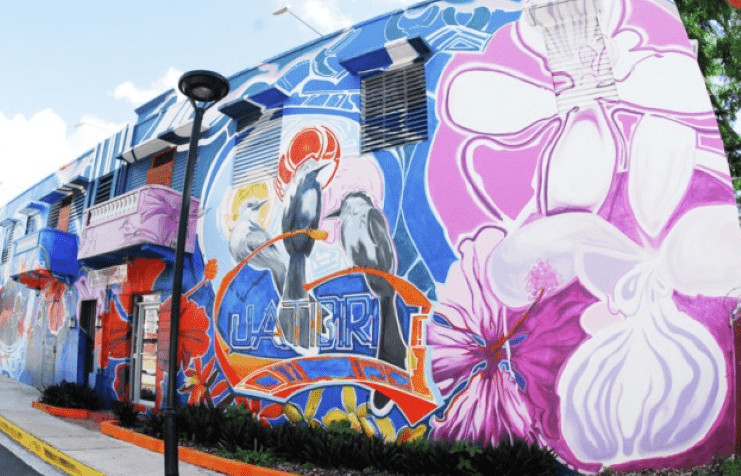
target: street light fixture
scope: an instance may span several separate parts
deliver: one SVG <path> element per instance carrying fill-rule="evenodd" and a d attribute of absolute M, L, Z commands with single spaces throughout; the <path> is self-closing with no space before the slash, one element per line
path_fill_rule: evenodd
<path fill-rule="evenodd" d="M 172 287 L 167 392 L 167 404 L 163 411 L 164 417 L 164 458 L 166 476 L 178 476 L 177 424 L 176 424 L 178 355 L 180 306 L 182 291 L 183 266 L 186 236 L 189 221 L 191 192 L 194 166 L 197 159 L 197 150 L 203 115 L 205 111 L 229 93 L 229 81 L 218 73 L 202 70 L 197 70 L 184 73 L 178 81 L 178 89 L 188 97 L 195 111 L 189 146 L 182 196 L 175 255 Z"/>
<path fill-rule="evenodd" d="M 324 35 L 311 25 L 295 14 L 290 10 L 290 6 L 287 5 L 273 12 L 273 15 L 278 16 L 283 14 L 288 13 L 297 19 L 321 37 Z"/>

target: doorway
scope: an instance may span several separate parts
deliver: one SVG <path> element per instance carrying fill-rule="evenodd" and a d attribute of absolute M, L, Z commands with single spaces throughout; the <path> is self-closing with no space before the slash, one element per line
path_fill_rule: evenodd
<path fill-rule="evenodd" d="M 81 364 L 82 370 L 81 383 L 85 384 L 89 384 L 90 375 L 94 370 L 94 349 L 96 322 L 97 304 L 97 300 L 87 300 L 81 302 L 80 309 L 80 329 L 82 332 L 80 345 L 84 348 L 82 349 L 83 361 Z"/>
<path fill-rule="evenodd" d="M 136 301 L 136 308 L 133 316 L 132 331 L 131 368 L 132 373 L 131 390 L 131 401 L 150 406 L 155 405 L 157 394 L 156 374 L 157 366 L 157 348 L 160 298 L 159 294 L 137 296 Z"/>

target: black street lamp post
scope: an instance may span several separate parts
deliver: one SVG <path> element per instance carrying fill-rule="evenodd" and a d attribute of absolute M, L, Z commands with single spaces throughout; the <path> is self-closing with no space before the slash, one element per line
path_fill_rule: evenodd
<path fill-rule="evenodd" d="M 197 70 L 186 73 L 179 79 L 178 88 L 190 101 L 195 111 L 195 116 L 192 127 L 182 195 L 182 201 L 178 227 L 172 287 L 168 368 L 167 404 L 163 411 L 164 417 L 164 458 L 166 476 L 178 476 L 178 458 L 176 417 L 177 397 L 177 385 L 180 305 L 182 290 L 183 264 L 186 238 L 189 221 L 191 190 L 195 163 L 197 159 L 197 150 L 203 116 L 205 111 L 229 93 L 229 84 L 226 78 L 212 71 Z"/>

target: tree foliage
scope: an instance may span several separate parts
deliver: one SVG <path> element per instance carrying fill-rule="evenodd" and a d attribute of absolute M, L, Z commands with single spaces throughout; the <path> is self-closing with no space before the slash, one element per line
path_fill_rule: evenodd
<path fill-rule="evenodd" d="M 735 9 L 724 0 L 674 0 L 690 38 L 698 41 L 698 63 L 705 78 L 706 84 L 717 119 L 733 177 L 741 177 L 741 137 L 733 129 L 741 103 L 741 9 Z"/>

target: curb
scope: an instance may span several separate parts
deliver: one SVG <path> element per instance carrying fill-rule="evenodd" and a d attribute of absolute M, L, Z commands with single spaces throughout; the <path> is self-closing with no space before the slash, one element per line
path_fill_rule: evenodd
<path fill-rule="evenodd" d="M 178 446 L 178 459 L 197 466 L 235 476 L 249 475 L 256 476 L 298 476 L 294 474 L 224 458 L 185 447 Z M 164 441 L 120 427 L 119 423 L 112 421 L 102 421 L 100 429 L 102 433 L 117 439 L 139 446 L 148 450 L 160 453 L 164 453 Z"/>
<path fill-rule="evenodd" d="M 29 451 L 48 463 L 73 476 L 105 476 L 105 474 L 97 471 L 70 457 L 52 446 L 21 429 L 0 415 L 0 430 L 2 431 Z"/>
<path fill-rule="evenodd" d="M 74 419 L 86 419 L 98 422 L 115 419 L 116 418 L 103 412 L 99 412 L 80 409 L 74 409 L 54 406 L 40 402 L 34 401 L 32 403 L 32 407 L 51 415 Z"/>

